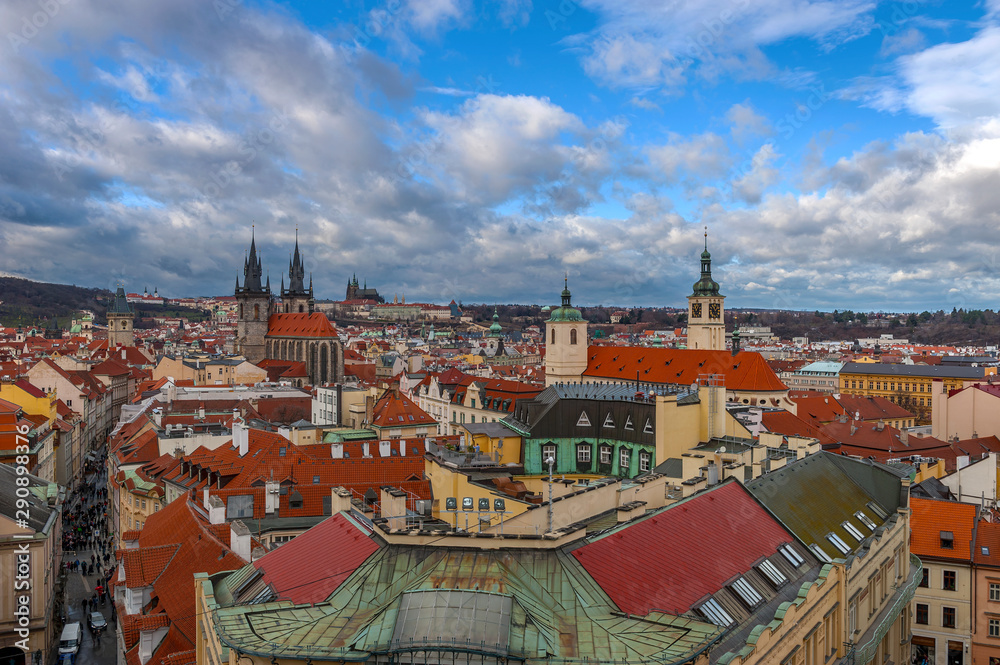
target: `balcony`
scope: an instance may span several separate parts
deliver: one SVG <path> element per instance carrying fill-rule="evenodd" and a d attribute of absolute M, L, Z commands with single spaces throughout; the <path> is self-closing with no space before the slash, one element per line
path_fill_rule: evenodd
<path fill-rule="evenodd" d="M 897 588 L 890 605 L 883 609 L 869 628 L 861 637 L 856 644 L 851 645 L 845 657 L 839 661 L 837 665 L 865 665 L 873 660 L 877 653 L 879 645 L 901 613 L 913 599 L 917 587 L 922 577 L 922 564 L 918 557 L 911 553 L 910 558 L 911 567 L 910 572 L 904 584 Z"/>

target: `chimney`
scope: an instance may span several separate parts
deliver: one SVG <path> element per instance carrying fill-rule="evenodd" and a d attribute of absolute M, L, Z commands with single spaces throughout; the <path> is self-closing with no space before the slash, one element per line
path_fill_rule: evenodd
<path fill-rule="evenodd" d="M 279 483 L 273 480 L 269 480 L 265 482 L 265 512 L 268 516 L 272 514 L 278 509 L 280 498 L 280 487 Z"/>
<path fill-rule="evenodd" d="M 350 511 L 352 507 L 350 491 L 341 486 L 331 488 L 331 514 L 336 514 L 343 511 Z"/>
<path fill-rule="evenodd" d="M 247 562 L 251 561 L 251 534 L 247 526 L 241 520 L 237 520 L 231 523 L 230 542 L 230 547 L 236 555 Z"/>
<path fill-rule="evenodd" d="M 901 429 L 899 435 L 900 440 L 903 445 L 908 446 L 908 438 L 909 434 L 906 429 Z"/>
<path fill-rule="evenodd" d="M 406 527 L 406 493 L 399 489 L 388 487 L 380 487 L 380 517 L 387 518 L 389 530 L 402 529 Z"/>
<path fill-rule="evenodd" d="M 123 347 L 122 346 L 121 353 L 121 358 L 123 361 L 127 360 L 126 353 L 126 349 Z"/>
<path fill-rule="evenodd" d="M 217 496 L 213 495 L 208 498 L 206 506 L 208 510 L 210 524 L 221 524 L 225 522 L 225 505 L 221 499 Z"/>
<path fill-rule="evenodd" d="M 244 457 L 248 452 L 249 434 L 249 430 L 243 422 L 233 422 L 233 443 L 238 449 L 240 457 Z"/>
<path fill-rule="evenodd" d="M 157 427 L 161 427 L 162 423 L 162 408 L 157 407 L 152 410 L 153 420 Z"/>

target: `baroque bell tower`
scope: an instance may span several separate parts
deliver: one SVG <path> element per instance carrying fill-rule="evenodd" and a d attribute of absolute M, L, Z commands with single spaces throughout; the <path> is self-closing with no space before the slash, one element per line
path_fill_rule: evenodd
<path fill-rule="evenodd" d="M 545 359 L 546 387 L 556 383 L 580 383 L 588 364 L 588 352 L 587 321 L 583 319 L 581 312 L 572 306 L 567 277 L 561 296 L 561 306 L 551 311 L 550 317 L 546 322 L 546 354 Z"/>
<path fill-rule="evenodd" d="M 705 248 L 701 255 L 701 278 L 694 284 L 692 295 L 688 296 L 689 304 L 687 335 L 687 349 L 726 350 L 724 314 L 724 296 L 720 294 L 718 283 L 713 280 L 711 273 L 711 255 L 707 248 L 707 229 L 705 235 Z"/>
<path fill-rule="evenodd" d="M 268 277 L 266 285 L 261 284 L 262 271 L 261 262 L 256 249 L 254 236 L 244 265 L 244 282 L 242 288 L 237 278 L 235 293 L 238 313 L 237 332 L 234 348 L 235 353 L 243 355 L 250 363 L 257 363 L 264 359 L 266 351 L 265 338 L 268 331 L 268 322 L 271 312 L 271 291 Z"/>

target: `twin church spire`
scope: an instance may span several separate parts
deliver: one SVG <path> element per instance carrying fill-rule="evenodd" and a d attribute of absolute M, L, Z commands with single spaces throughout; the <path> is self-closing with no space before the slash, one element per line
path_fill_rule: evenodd
<path fill-rule="evenodd" d="M 289 262 L 289 288 L 285 288 L 283 275 L 279 293 L 283 303 L 283 312 L 312 313 L 314 305 L 312 277 L 307 288 L 305 284 L 305 274 L 304 259 L 299 247 L 297 229 L 294 250 Z M 262 284 L 263 270 L 261 257 L 256 247 L 254 230 L 252 233 L 251 245 L 244 264 L 244 278 L 242 288 L 237 276 L 235 294 L 272 296 L 269 277 Z"/>

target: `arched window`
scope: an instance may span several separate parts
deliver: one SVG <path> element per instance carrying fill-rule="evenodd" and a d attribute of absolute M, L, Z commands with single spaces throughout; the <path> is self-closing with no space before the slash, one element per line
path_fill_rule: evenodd
<path fill-rule="evenodd" d="M 551 331 L 551 343 L 554 344 L 556 343 L 556 331 L 554 327 L 553 327 Z"/>
<path fill-rule="evenodd" d="M 577 330 L 575 329 L 571 329 L 570 332 L 570 344 L 572 345 L 576 345 L 577 343 Z"/>
<path fill-rule="evenodd" d="M 254 319 L 259 319 L 260 315 L 260 308 L 259 304 L 255 304 L 254 307 Z"/>
<path fill-rule="evenodd" d="M 298 308 L 298 312 L 300 313 L 304 313 L 304 306 L 301 304 L 299 304 Z"/>

